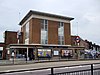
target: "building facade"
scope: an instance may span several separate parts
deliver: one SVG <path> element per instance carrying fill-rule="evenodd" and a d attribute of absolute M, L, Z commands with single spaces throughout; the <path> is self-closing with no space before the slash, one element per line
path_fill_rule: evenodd
<path fill-rule="evenodd" d="M 35 11 L 34 11 L 30 10 L 28 14 L 23 18 L 19 24 L 21 27 L 21 34 L 20 32 L 16 34 L 17 36 L 17 40 L 15 44 L 13 43 L 12 42 L 9 46 L 8 53 L 10 49 L 11 54 L 10 52 L 10 56 L 13 51 L 14 53 L 18 58 L 20 53 L 21 57 L 25 56 L 31 60 L 32 58 L 36 59 L 43 58 L 68 58 L 66 57 L 76 58 L 80 57 L 80 50 L 84 50 L 84 47 L 82 46 L 78 47 L 80 46 L 71 46 L 71 23 L 69 22 L 75 18 L 68 17 L 57 15 L 41 12 Z"/>
<path fill-rule="evenodd" d="M 26 44 L 49 44 L 64 45 L 71 45 L 71 38 L 70 25 L 70 21 L 74 19 L 72 18 L 55 15 L 45 13 L 30 11 L 24 18 L 20 23 L 21 27 L 21 31 L 23 32 L 23 43 Z M 30 15 L 30 17 L 26 17 L 28 16 Z"/>
<path fill-rule="evenodd" d="M 81 46 L 88 50 L 89 50 L 89 43 L 85 40 L 83 40 L 80 36 L 71 36 L 71 45 L 74 46 Z M 78 37 L 79 39 L 76 38 Z M 78 41 L 77 42 L 77 40 L 78 40 Z"/>
<path fill-rule="evenodd" d="M 3 59 L 5 54 L 5 43 L 0 42 L 0 59 Z"/>

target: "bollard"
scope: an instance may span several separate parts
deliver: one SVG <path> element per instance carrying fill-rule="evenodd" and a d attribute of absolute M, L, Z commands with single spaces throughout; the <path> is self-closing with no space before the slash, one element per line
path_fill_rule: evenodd
<path fill-rule="evenodd" d="M 13 57 L 13 65 L 14 63 L 14 55 Z"/>
<path fill-rule="evenodd" d="M 51 75 L 54 75 L 53 70 L 53 68 L 51 68 Z"/>
<path fill-rule="evenodd" d="M 91 75 L 93 75 L 93 64 L 91 64 Z"/>

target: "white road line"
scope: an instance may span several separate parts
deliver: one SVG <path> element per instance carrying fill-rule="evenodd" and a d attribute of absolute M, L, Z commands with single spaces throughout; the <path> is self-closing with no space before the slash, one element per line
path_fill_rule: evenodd
<path fill-rule="evenodd" d="M 5 75 L 12 74 L 17 74 L 15 73 L 19 74 L 24 73 L 28 73 L 33 72 L 31 73 L 36 72 L 38 72 L 51 70 L 52 69 L 43 69 L 45 70 L 40 70 L 28 71 L 19 72 L 7 73 L 3 74 Z M 8 70 L 5 72 L 9 72 L 13 70 Z"/>

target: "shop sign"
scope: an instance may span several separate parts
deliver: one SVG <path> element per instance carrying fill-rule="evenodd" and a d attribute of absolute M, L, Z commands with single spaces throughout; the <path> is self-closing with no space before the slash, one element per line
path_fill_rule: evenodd
<path fill-rule="evenodd" d="M 0 51 L 3 51 L 3 47 L 0 47 Z"/>

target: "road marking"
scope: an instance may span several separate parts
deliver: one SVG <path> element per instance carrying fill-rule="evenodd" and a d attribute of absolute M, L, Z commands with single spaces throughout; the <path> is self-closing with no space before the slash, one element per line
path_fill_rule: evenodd
<path fill-rule="evenodd" d="M 29 71 L 17 72 L 9 73 L 5 73 L 4 75 L 14 74 L 18 73 L 17 74 L 25 73 L 29 73 L 38 72 L 51 70 L 52 69 L 45 69 L 43 70 L 39 70 Z M 4 72 L 9 72 L 13 70 L 8 70 Z M 3 74 L 2 73 L 2 75 L 3 75 Z"/>

